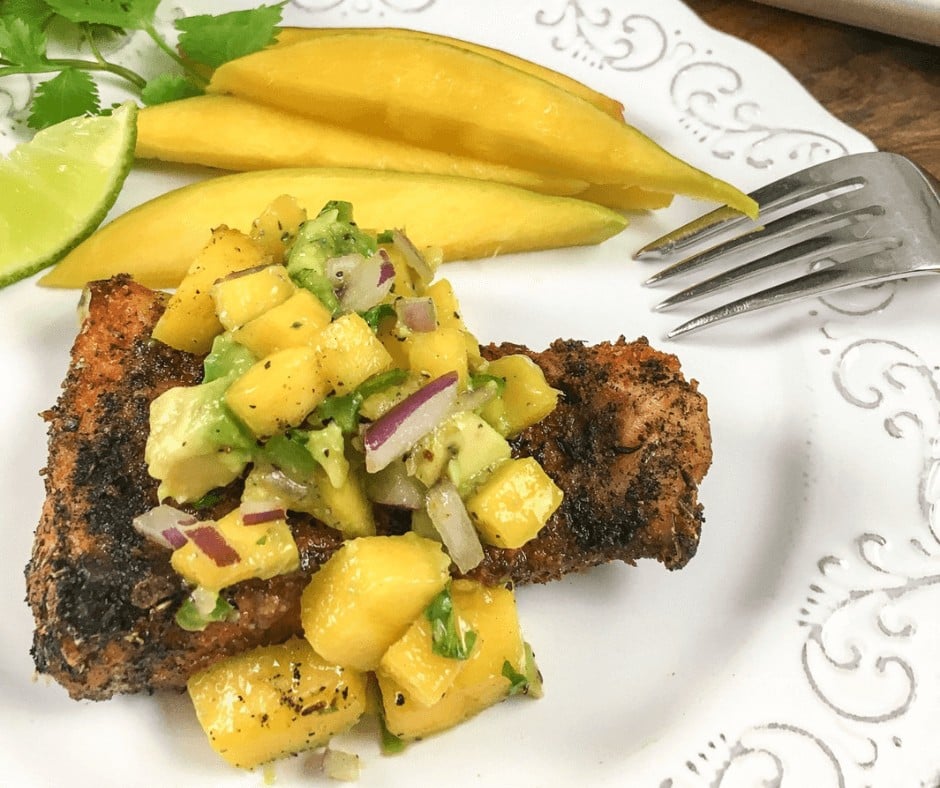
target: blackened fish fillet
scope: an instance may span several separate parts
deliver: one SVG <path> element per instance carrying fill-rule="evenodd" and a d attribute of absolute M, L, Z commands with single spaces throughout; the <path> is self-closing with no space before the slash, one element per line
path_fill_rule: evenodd
<path fill-rule="evenodd" d="M 225 592 L 240 613 L 237 621 L 213 624 L 202 632 L 184 632 L 173 616 L 188 592 L 169 564 L 169 553 L 140 536 L 132 527 L 132 518 L 156 505 L 156 485 L 143 462 L 151 401 L 170 386 L 195 384 L 201 377 L 201 360 L 150 340 L 151 329 L 164 308 L 164 297 L 123 277 L 90 285 L 86 317 L 73 347 L 71 364 L 58 403 L 44 415 L 49 425 L 49 459 L 44 473 L 47 494 L 26 574 L 27 595 L 36 623 L 32 652 L 38 672 L 56 678 L 74 698 L 103 699 L 119 693 L 183 687 L 188 676 L 221 657 L 258 645 L 281 641 L 300 630 L 299 600 L 306 578 L 342 544 L 338 533 L 307 517 L 290 518 L 301 555 L 301 571 L 266 581 L 247 581 Z M 705 398 L 681 375 L 677 358 L 653 350 L 644 339 L 592 346 L 560 340 L 541 353 L 511 344 L 484 348 L 488 358 L 519 352 L 529 355 L 564 396 L 553 414 L 512 441 L 515 454 L 535 456 L 565 493 L 564 503 L 537 537 L 518 551 L 487 547 L 485 562 L 471 574 L 484 582 L 543 582 L 611 560 L 657 559 L 671 569 L 682 567 L 696 552 L 703 517 L 696 490 L 712 459 Z M 394 531 L 394 516 L 382 519 Z"/>

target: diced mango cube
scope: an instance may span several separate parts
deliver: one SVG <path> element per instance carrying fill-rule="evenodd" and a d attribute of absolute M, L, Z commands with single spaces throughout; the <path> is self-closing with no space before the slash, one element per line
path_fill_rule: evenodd
<path fill-rule="evenodd" d="M 296 570 L 299 566 L 299 554 L 289 526 L 281 519 L 255 525 L 244 525 L 240 509 L 236 509 L 217 522 L 215 526 L 225 541 L 239 556 L 239 561 L 222 566 L 191 541 L 174 551 L 171 557 L 171 563 L 175 571 L 192 585 L 214 590 L 218 590 L 251 578 L 265 579 Z"/>
<path fill-rule="evenodd" d="M 341 395 L 349 393 L 370 377 L 392 368 L 392 359 L 388 352 L 362 317 L 355 313 L 349 313 L 336 319 L 320 333 L 317 343 L 324 377 L 332 390 Z"/>
<path fill-rule="evenodd" d="M 467 345 L 464 331 L 454 327 L 440 327 L 433 331 L 413 333 L 408 339 L 409 366 L 412 371 L 429 379 L 433 379 L 452 371 L 456 371 L 461 385 L 465 385 L 468 377 L 468 362 Z"/>
<path fill-rule="evenodd" d="M 312 504 L 309 509 L 310 513 L 329 526 L 341 531 L 346 539 L 375 535 L 376 528 L 372 504 L 367 498 L 363 473 L 352 468 L 338 488 L 331 483 L 325 471 L 318 468 L 314 473 L 315 490 L 310 497 Z"/>
<path fill-rule="evenodd" d="M 437 702 L 452 684 L 466 661 L 443 656 L 434 652 L 431 623 L 423 613 L 411 625 L 404 636 L 390 646 L 383 656 L 377 672 L 396 682 L 420 703 L 428 707 Z M 470 625 L 458 616 L 457 627 L 464 636 Z"/>
<path fill-rule="evenodd" d="M 294 293 L 295 287 L 283 265 L 270 265 L 264 267 L 236 273 L 217 281 L 213 286 L 211 292 L 219 321 L 225 329 L 232 330 L 244 324 L 285 301 Z"/>
<path fill-rule="evenodd" d="M 525 673 L 526 655 L 513 592 L 504 587 L 490 588 L 470 580 L 455 580 L 451 588 L 454 610 L 476 634 L 476 642 L 467 660 L 463 661 L 450 686 L 438 701 L 430 705 L 422 703 L 412 691 L 381 670 L 377 673 L 382 697 L 386 724 L 392 734 L 405 739 L 420 738 L 454 726 L 506 697 L 510 689 L 510 681 L 504 673 L 504 666 L 508 662 L 513 671 L 521 674 Z"/>
<path fill-rule="evenodd" d="M 209 242 L 193 261 L 154 328 L 153 338 L 177 349 L 195 353 L 206 353 L 210 350 L 213 338 L 223 330 L 217 317 L 211 291 L 214 282 L 232 273 L 261 265 L 267 261 L 266 250 L 241 232 L 221 225 L 213 231 Z"/>
<path fill-rule="evenodd" d="M 286 249 L 296 236 L 302 223 L 306 220 L 307 214 L 294 197 L 289 195 L 280 195 L 271 202 L 253 222 L 250 232 L 250 237 L 258 242 L 275 261 L 281 261 L 284 257 Z"/>
<path fill-rule="evenodd" d="M 330 313 L 318 298 L 306 289 L 298 289 L 289 298 L 246 323 L 233 332 L 234 339 L 260 358 L 289 347 L 299 347 L 314 344 L 323 328 L 329 325 L 331 320 Z"/>
<path fill-rule="evenodd" d="M 318 355 L 311 347 L 297 347 L 280 350 L 259 361 L 231 384 L 226 393 L 226 404 L 256 436 L 262 437 L 279 433 L 290 427 L 298 425 L 329 394 L 330 386 L 320 369 Z"/>
<path fill-rule="evenodd" d="M 485 373 L 505 378 L 506 384 L 501 396 L 490 401 L 481 412 L 483 417 L 503 435 L 510 437 L 546 417 L 556 406 L 559 392 L 549 386 L 540 367 L 527 356 L 515 354 L 501 357 L 486 365 Z"/>
<path fill-rule="evenodd" d="M 407 297 L 415 296 L 417 293 L 414 282 L 413 274 L 400 250 L 397 245 L 388 243 L 380 246 L 387 254 L 395 270 L 395 279 L 392 291 L 396 296 Z"/>
<path fill-rule="evenodd" d="M 484 543 L 499 547 L 514 549 L 522 546 L 537 534 L 561 503 L 563 494 L 533 457 L 507 460 L 498 466 L 467 500 L 467 510 Z"/>
<path fill-rule="evenodd" d="M 322 746 L 334 736 L 347 730 L 356 723 L 366 709 L 367 681 L 364 675 L 352 669 L 332 664 L 317 655 L 304 639 L 294 638 L 282 644 L 258 648 L 220 661 L 190 678 L 187 687 L 199 721 L 213 748 L 233 766 L 249 769 L 279 757 Z"/>
<path fill-rule="evenodd" d="M 448 582 L 450 560 L 438 543 L 407 532 L 400 536 L 371 536 L 347 541 L 312 577 L 301 599 L 301 619 L 305 636 L 317 652 L 329 660 L 361 670 L 374 670 L 388 647 L 404 635 L 410 625 Z"/>
<path fill-rule="evenodd" d="M 456 328 L 464 332 L 464 341 L 467 349 L 468 361 L 471 368 L 475 370 L 482 361 L 478 340 L 468 329 L 462 317 L 458 300 L 451 284 L 448 279 L 438 279 L 427 288 L 426 293 L 435 303 L 438 325 L 445 328 Z"/>

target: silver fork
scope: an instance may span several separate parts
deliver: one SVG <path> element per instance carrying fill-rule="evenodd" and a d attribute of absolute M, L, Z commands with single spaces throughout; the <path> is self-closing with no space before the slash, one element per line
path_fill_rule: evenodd
<path fill-rule="evenodd" d="M 759 309 L 841 289 L 875 284 L 920 273 L 940 272 L 940 183 L 906 158 L 886 151 L 850 155 L 816 165 L 778 180 L 751 193 L 761 209 L 758 223 L 728 208 L 720 208 L 639 249 L 634 259 L 667 262 L 683 257 L 647 279 L 646 285 L 657 285 L 723 262 L 736 265 L 673 294 L 653 308 L 660 311 L 719 292 L 734 284 L 787 265 L 805 265 L 809 272 L 720 306 L 683 323 L 668 333 L 669 339 Z"/>

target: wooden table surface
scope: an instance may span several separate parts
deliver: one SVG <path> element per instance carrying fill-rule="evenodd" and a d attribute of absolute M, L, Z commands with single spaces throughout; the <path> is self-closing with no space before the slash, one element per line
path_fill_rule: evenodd
<path fill-rule="evenodd" d="M 835 116 L 867 136 L 878 148 L 907 155 L 940 179 L 940 48 L 914 42 L 770 7 L 747 0 L 685 0 L 686 4 L 712 27 L 750 42 L 775 58 L 823 105 Z"/>

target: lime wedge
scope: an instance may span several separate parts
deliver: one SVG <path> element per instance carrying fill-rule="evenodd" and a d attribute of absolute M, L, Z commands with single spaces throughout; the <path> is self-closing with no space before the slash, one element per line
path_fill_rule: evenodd
<path fill-rule="evenodd" d="M 38 132 L 33 139 L 16 147 L 6 159 L 0 159 L 0 288 L 54 263 L 96 229 L 113 205 L 133 163 L 136 137 L 137 106 L 129 101 L 107 116 L 73 118 Z"/>

